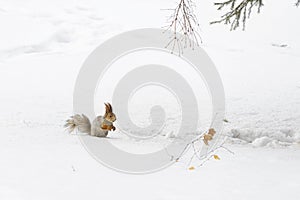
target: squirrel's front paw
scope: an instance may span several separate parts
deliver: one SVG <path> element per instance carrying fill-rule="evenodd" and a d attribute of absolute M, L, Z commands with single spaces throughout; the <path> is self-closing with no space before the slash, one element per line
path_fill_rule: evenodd
<path fill-rule="evenodd" d="M 103 130 L 108 130 L 109 128 L 106 124 L 102 124 L 101 127 Z"/>

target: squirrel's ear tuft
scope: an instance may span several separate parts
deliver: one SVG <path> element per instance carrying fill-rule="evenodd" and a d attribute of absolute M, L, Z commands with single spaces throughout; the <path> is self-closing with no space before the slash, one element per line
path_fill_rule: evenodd
<path fill-rule="evenodd" d="M 108 104 L 104 103 L 105 107 L 105 113 L 108 113 L 109 112 L 109 108 Z"/>
<path fill-rule="evenodd" d="M 113 112 L 112 107 L 110 103 L 107 103 L 109 107 L 109 111 L 112 112 Z"/>

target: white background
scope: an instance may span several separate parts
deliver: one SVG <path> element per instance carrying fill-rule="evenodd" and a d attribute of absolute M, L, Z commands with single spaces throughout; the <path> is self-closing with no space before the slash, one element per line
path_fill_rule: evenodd
<path fill-rule="evenodd" d="M 167 0 L 112 0 L 108 1 L 34 0 L 21 1 L 15 0 L 6 1 L 0 0 L 0 7 L 0 153 L 0 200 L 19 199 L 31 200 L 40 199 L 166 199 L 280 199 L 284 198 L 299 199 L 300 194 L 297 190 L 300 185 L 299 177 L 300 155 L 299 145 L 300 137 L 300 53 L 299 24 L 300 10 L 294 6 L 295 1 L 266 1 L 260 15 L 253 13 L 245 31 L 229 32 L 229 27 L 221 25 L 209 25 L 210 21 L 217 19 L 220 14 L 213 5 L 213 1 L 198 1 L 196 12 L 200 22 L 203 47 L 216 64 L 225 87 L 227 106 L 227 122 L 224 132 L 230 136 L 227 147 L 234 151 L 235 156 L 223 151 L 218 152 L 221 161 L 211 160 L 202 167 L 192 171 L 187 170 L 186 162 L 181 162 L 163 171 L 151 175 L 135 176 L 118 173 L 104 167 L 94 160 L 84 149 L 76 136 L 67 134 L 62 127 L 64 120 L 72 114 L 72 96 L 74 84 L 81 65 L 90 52 L 99 44 L 114 35 L 133 28 L 164 27 L 168 12 L 160 9 L 175 7 L 177 3 Z M 112 137 L 125 147 L 131 145 L 132 141 L 128 139 L 120 140 L 122 133 L 116 132 Z M 101 102 L 95 110 L 101 114 L 104 110 Z M 283 44 L 288 46 L 284 48 L 277 46 Z"/>

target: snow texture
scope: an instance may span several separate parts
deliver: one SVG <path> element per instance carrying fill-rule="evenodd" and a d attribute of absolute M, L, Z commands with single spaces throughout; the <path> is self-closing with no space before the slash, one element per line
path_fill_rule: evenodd
<path fill-rule="evenodd" d="M 227 146 L 236 154 L 219 153 L 221 160 L 208 162 L 200 170 L 188 171 L 185 163 L 178 163 L 171 167 L 155 174 L 140 176 L 132 176 L 115 172 L 100 165 L 84 150 L 76 136 L 63 131 L 64 121 L 72 114 L 72 97 L 76 77 L 84 60 L 94 48 L 107 39 L 121 32 L 137 28 L 163 26 L 168 12 L 160 9 L 174 7 L 173 1 L 150 0 L 116 0 L 106 1 L 92 0 L 88 1 L 56 0 L 49 1 L 33 0 L 22 1 L 12 0 L 8 1 L 0 0 L 0 75 L 0 129 L 1 133 L 0 144 L 0 200 L 70 199 L 210 199 L 300 199 L 299 186 L 300 144 L 300 46 L 299 9 L 294 6 L 294 1 L 273 1 L 266 4 L 259 15 L 254 14 L 247 24 L 246 31 L 229 32 L 229 27 L 221 25 L 209 25 L 209 21 L 216 19 L 220 13 L 216 11 L 211 2 L 198 2 L 197 13 L 200 20 L 201 34 L 204 41 L 201 45 L 216 64 L 224 84 L 226 96 L 226 120 L 224 133 L 229 136 Z M 176 101 L 171 97 L 163 102 L 168 115 L 168 124 L 162 136 L 147 143 L 131 140 L 118 130 L 109 136 L 115 145 L 128 151 L 144 153 L 161 148 L 177 135 L 172 129 L 178 127 L 179 116 Z M 146 105 L 131 106 L 131 114 L 140 126 L 146 126 L 148 122 L 149 108 L 159 100 L 154 98 Z M 204 116 L 199 130 L 206 130 L 210 117 Z M 99 98 L 96 113 L 103 114 L 103 99 Z M 133 100 L 134 103 L 144 98 L 142 93 Z M 100 93 L 104 95 L 110 93 L 108 88 Z M 203 112 L 208 114 L 209 110 L 204 104 Z M 174 103 L 168 105 L 168 99 Z"/>

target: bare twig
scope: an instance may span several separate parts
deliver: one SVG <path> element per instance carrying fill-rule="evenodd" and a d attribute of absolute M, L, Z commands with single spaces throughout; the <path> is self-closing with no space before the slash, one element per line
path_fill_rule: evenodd
<path fill-rule="evenodd" d="M 173 35 L 170 39 L 169 43 L 165 46 L 167 47 L 171 47 L 172 54 L 174 51 L 176 47 L 181 55 L 183 52 L 183 48 L 185 48 L 189 47 L 194 48 L 194 45 L 199 45 L 199 41 L 202 42 L 202 40 L 198 32 L 198 30 L 199 24 L 196 16 L 193 9 L 194 9 L 195 5 L 192 0 L 180 0 L 178 4 L 175 9 L 167 9 L 173 11 L 173 13 L 168 19 L 167 23 L 169 23 L 170 24 L 165 27 L 167 31 L 168 30 L 169 30 L 173 31 Z"/>
<path fill-rule="evenodd" d="M 300 0 L 297 0 L 296 4 L 297 8 L 300 4 Z"/>
<path fill-rule="evenodd" d="M 261 8 L 264 4 L 263 4 L 262 0 L 229 0 L 222 2 L 218 3 L 214 3 L 214 5 L 218 6 L 217 10 L 221 10 L 226 7 L 230 9 L 228 12 L 221 16 L 221 19 L 216 21 L 211 22 L 211 24 L 222 23 L 226 24 L 230 24 L 231 26 L 230 30 L 236 30 L 242 23 L 243 30 L 245 30 L 245 27 L 247 18 L 250 18 L 251 13 L 253 8 L 256 7 L 258 13 L 260 12 Z"/>
<path fill-rule="evenodd" d="M 234 154 L 235 153 L 226 147 L 224 145 L 226 141 L 225 139 L 220 143 L 216 145 L 213 145 L 209 151 L 202 155 L 201 154 L 202 146 L 205 145 L 212 145 L 208 142 L 212 140 L 205 141 L 205 136 L 209 134 L 212 138 L 216 139 L 218 138 L 214 138 L 215 133 L 216 133 L 214 129 L 212 128 L 215 123 L 217 116 L 220 113 L 215 113 L 215 114 L 210 125 L 211 128 L 207 131 L 200 134 L 194 139 L 191 142 L 187 143 L 182 152 L 175 158 L 173 155 L 171 158 L 176 160 L 177 162 L 180 161 L 184 154 L 191 149 L 193 150 L 193 153 L 189 159 L 187 166 L 190 166 L 192 162 L 193 162 L 195 158 L 200 162 L 199 168 L 201 166 L 210 159 L 217 150 L 222 149 L 226 150 L 227 151 L 232 154 Z M 225 135 L 223 135 L 218 135 L 218 137 L 221 137 Z"/>
<path fill-rule="evenodd" d="M 213 157 L 214 157 L 216 152 L 220 149 L 222 148 L 223 149 L 227 150 L 229 153 L 234 154 L 234 152 L 230 150 L 226 147 L 224 145 L 226 141 L 224 140 L 221 145 L 220 145 L 213 149 L 209 152 L 204 160 L 202 159 L 203 161 L 196 167 L 200 167 L 202 166 Z"/>

